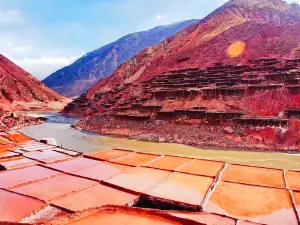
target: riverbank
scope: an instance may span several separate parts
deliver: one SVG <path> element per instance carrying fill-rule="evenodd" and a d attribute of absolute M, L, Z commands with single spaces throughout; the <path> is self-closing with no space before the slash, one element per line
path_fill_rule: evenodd
<path fill-rule="evenodd" d="M 39 114 L 53 113 L 57 113 L 61 111 L 68 103 L 72 101 L 71 99 L 65 98 L 58 101 L 33 102 L 18 102 L 10 103 L 6 101 L 0 101 L 0 131 L 17 130 L 27 126 L 33 125 L 37 125 L 45 122 L 46 118 L 42 116 L 39 116 Z M 34 116 L 29 114 L 36 114 Z"/>
<path fill-rule="evenodd" d="M 287 141 L 284 136 L 287 131 L 285 129 L 269 127 L 259 128 L 247 128 L 239 126 L 201 125 L 197 124 L 197 121 L 172 122 L 163 120 L 149 121 L 140 121 L 116 119 L 113 117 L 105 116 L 83 119 L 73 125 L 74 128 L 80 129 L 104 135 L 114 135 L 143 140 L 172 143 L 176 143 L 206 148 L 236 149 L 237 150 L 242 149 L 252 151 L 283 152 L 289 152 L 293 151 L 298 152 L 300 148 L 299 144 L 296 145 L 292 144 L 287 145 L 283 143 Z"/>
<path fill-rule="evenodd" d="M 44 123 L 47 119 L 43 117 L 33 117 L 29 116 L 19 115 L 15 113 L 3 113 L 0 117 L 0 130 L 1 132 L 5 131 L 14 130 L 18 130 L 24 127 L 35 125 L 38 125 Z"/>
<path fill-rule="evenodd" d="M 45 123 L 38 125 L 25 127 L 19 130 L 26 135 L 38 140 L 45 138 L 55 138 L 59 146 L 61 146 L 67 149 L 72 149 L 87 154 L 100 151 L 104 151 L 110 149 L 126 149 L 146 153 L 171 155 L 175 156 L 188 157 L 219 161 L 223 161 L 228 163 L 248 165 L 284 169 L 300 169 L 300 155 L 290 154 L 279 152 L 255 150 L 253 149 L 250 151 L 246 149 L 232 149 L 209 147 L 203 148 L 175 143 L 160 142 L 152 140 L 132 138 L 126 138 L 114 135 L 102 135 L 95 133 L 82 130 L 72 129 L 70 124 L 74 124 L 79 119 L 67 117 L 61 114 L 41 114 L 49 118 Z"/>
<path fill-rule="evenodd" d="M 32 102 L 16 101 L 12 103 L 7 101 L 0 101 L 0 111 L 7 112 L 32 112 L 30 111 L 39 112 L 59 112 L 64 109 L 64 107 L 72 101 L 72 99 L 65 98 L 58 101 L 46 101 L 42 102 L 36 101 L 38 102 Z"/>

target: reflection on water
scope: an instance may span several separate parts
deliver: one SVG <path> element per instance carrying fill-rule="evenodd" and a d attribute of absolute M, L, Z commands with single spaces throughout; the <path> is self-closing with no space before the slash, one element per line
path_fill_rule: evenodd
<path fill-rule="evenodd" d="M 249 165 L 253 165 L 286 169 L 300 169 L 300 155 L 290 155 L 283 153 L 268 153 L 260 152 L 238 151 L 204 149 L 177 144 L 163 143 L 148 142 L 130 139 L 120 138 L 105 136 L 83 131 L 75 130 L 70 127 L 70 124 L 76 121 L 76 119 L 56 114 L 47 114 L 49 121 L 46 123 L 39 125 L 24 128 L 20 130 L 25 134 L 39 140 L 48 137 L 52 137 L 56 139 L 59 145 L 69 149 L 73 149 L 85 153 L 110 149 L 114 148 L 118 148 L 134 150 L 144 152 L 157 153 L 184 156 L 190 156 L 233 163 Z"/>

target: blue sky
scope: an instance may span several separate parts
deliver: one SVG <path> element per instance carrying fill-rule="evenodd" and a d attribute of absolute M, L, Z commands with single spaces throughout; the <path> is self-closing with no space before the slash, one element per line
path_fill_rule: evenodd
<path fill-rule="evenodd" d="M 218 7 L 225 3 L 227 0 L 109 0 L 0 0 L 0 53 L 4 54 L 38 78 L 41 79 L 60 68 L 69 64 L 85 53 L 100 47 L 117 39 L 129 33 L 149 29 L 158 25 L 162 25 L 189 19 L 201 19 Z"/>

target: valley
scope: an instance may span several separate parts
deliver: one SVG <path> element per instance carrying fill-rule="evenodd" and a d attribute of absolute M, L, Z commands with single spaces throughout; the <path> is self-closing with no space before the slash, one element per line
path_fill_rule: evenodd
<path fill-rule="evenodd" d="M 160 225 L 300 225 L 300 5 L 291 1 L 269 0 L 190 1 L 124 1 L 85 1 L 33 0 L 23 1 L 0 2 L 0 147 L 0 224 L 65 225 L 69 224 Z"/>

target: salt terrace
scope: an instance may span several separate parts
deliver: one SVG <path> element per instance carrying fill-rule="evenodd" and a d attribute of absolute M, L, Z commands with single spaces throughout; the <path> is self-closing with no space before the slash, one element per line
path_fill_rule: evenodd
<path fill-rule="evenodd" d="M 294 225 L 299 224 L 300 196 L 300 172 L 229 164 L 222 162 L 175 156 L 147 154 L 128 150 L 116 149 L 93 153 L 86 155 L 78 152 L 40 143 L 20 133 L 1 133 L 0 144 L 0 223 L 55 224 L 182 224 L 221 224 L 225 225 L 278 224 Z"/>
<path fill-rule="evenodd" d="M 264 58 L 262 59 L 249 60 L 246 65 L 227 65 L 219 63 L 204 70 L 197 68 L 191 68 L 179 70 L 174 70 L 155 76 L 153 79 L 138 83 L 128 84 L 113 89 L 104 93 L 96 93 L 93 99 L 89 99 L 85 94 L 76 99 L 65 108 L 65 112 L 74 112 L 78 111 L 79 114 L 91 114 L 96 113 L 102 115 L 108 115 L 119 119 L 138 120 L 165 119 L 170 120 L 183 119 L 198 119 L 210 124 L 228 123 L 233 124 L 255 126 L 259 125 L 288 126 L 288 120 L 294 117 L 299 117 L 300 108 L 288 109 L 283 116 L 274 118 L 244 118 L 248 116 L 247 112 L 236 110 L 213 111 L 203 106 L 200 111 L 196 105 L 190 107 L 186 105 L 182 109 L 178 106 L 170 107 L 166 106 L 167 103 L 174 101 L 197 102 L 200 98 L 201 101 L 219 99 L 239 99 L 242 97 L 249 97 L 261 92 L 268 91 L 284 90 L 293 95 L 300 94 L 300 59 L 286 60 L 278 60 L 274 58 Z"/>

